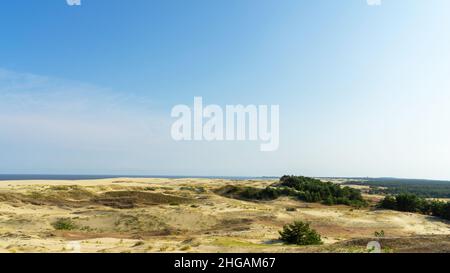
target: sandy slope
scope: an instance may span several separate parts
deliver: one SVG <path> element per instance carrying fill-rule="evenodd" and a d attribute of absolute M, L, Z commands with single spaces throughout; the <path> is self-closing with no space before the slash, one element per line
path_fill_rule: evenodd
<path fill-rule="evenodd" d="M 121 178 L 113 179 L 74 181 L 4 181 L 0 183 L 0 251 L 7 252 L 169 252 L 272 252 L 363 251 L 365 246 L 345 243 L 352 239 L 364 240 L 373 236 L 375 231 L 384 230 L 395 252 L 395 241 L 407 237 L 433 242 L 445 242 L 450 236 L 449 223 L 435 218 L 415 214 L 367 209 L 354 209 L 344 206 L 325 206 L 318 204 L 309 204 L 285 198 L 269 202 L 248 202 L 226 198 L 215 194 L 211 190 L 229 184 L 264 187 L 275 181 L 235 181 L 219 179 L 156 179 L 152 178 L 138 179 Z M 321 233 L 325 244 L 321 246 L 308 247 L 286 246 L 277 241 L 279 231 L 283 225 L 296 220 L 310 221 L 313 227 Z M 75 225 L 69 230 L 58 230 L 53 224 L 61 219 L 69 219 Z M 443 239 L 433 241 L 439 234 Z M 443 251 L 447 250 L 445 245 L 440 247 Z M 286 208 L 297 208 L 289 212 Z"/>

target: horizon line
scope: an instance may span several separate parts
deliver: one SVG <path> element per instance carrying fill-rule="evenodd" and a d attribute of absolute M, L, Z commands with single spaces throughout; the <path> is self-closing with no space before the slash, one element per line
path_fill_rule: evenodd
<path fill-rule="evenodd" d="M 46 176 L 50 178 L 56 179 L 56 177 L 91 177 L 92 179 L 113 178 L 197 178 L 238 179 L 242 180 L 259 178 L 260 179 L 276 179 L 280 178 L 285 175 L 274 175 L 276 176 L 260 175 L 261 176 L 256 175 L 252 176 L 253 175 L 172 175 L 150 174 L 135 175 L 131 174 L 75 174 L 71 173 L 67 174 L 55 173 L 51 174 L 39 173 L 0 173 L 0 181 L 7 181 L 1 177 L 4 176 Z M 315 176 L 303 175 L 287 174 L 289 175 L 311 177 L 321 179 L 382 179 L 405 180 L 414 180 L 437 181 L 441 181 L 450 182 L 450 179 L 442 179 L 420 178 L 390 177 L 392 176 Z M 66 180 L 65 178 L 60 180 Z"/>

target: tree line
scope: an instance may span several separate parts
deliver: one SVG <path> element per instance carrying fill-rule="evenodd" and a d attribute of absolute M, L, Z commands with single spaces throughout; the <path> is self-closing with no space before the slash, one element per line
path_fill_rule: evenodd
<path fill-rule="evenodd" d="M 414 194 L 420 197 L 427 198 L 450 198 L 450 181 L 441 181 L 427 180 L 409 179 L 385 178 L 366 178 L 368 179 L 357 181 L 349 181 L 344 184 L 361 185 L 365 185 L 370 186 L 369 194 L 397 195 L 404 193 L 409 193 Z"/>
<path fill-rule="evenodd" d="M 411 212 L 434 216 L 448 220 L 450 220 L 450 202 L 446 202 L 435 200 L 429 200 L 418 196 L 414 194 L 407 193 L 403 193 L 395 196 L 387 196 L 378 204 L 379 208 L 388 209 L 406 212 Z"/>

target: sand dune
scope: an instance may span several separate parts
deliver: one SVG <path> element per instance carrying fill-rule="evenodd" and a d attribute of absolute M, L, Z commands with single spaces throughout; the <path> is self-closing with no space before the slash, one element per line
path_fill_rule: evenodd
<path fill-rule="evenodd" d="M 330 252 L 365 251 L 364 241 L 372 238 L 375 231 L 384 230 L 390 251 L 407 251 L 403 238 L 420 241 L 422 245 L 433 244 L 434 248 L 423 247 L 417 251 L 431 250 L 450 251 L 446 242 L 450 242 L 450 223 L 432 217 L 416 214 L 377 210 L 372 208 L 356 209 L 345 206 L 328 206 L 306 203 L 286 198 L 268 202 L 248 202 L 223 197 L 215 194 L 213 190 L 228 184 L 264 187 L 276 181 L 236 181 L 221 179 L 204 179 L 121 178 L 111 179 L 75 181 L 4 181 L 0 183 L 0 252 Z M 277 241 L 279 231 L 283 225 L 295 220 L 309 221 L 322 236 L 325 244 L 321 246 L 302 247 L 285 245 Z M 286 210 L 295 207 L 295 212 Z"/>

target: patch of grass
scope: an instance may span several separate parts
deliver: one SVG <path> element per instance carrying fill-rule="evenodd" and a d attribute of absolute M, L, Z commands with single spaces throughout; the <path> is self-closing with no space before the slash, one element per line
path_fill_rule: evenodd
<path fill-rule="evenodd" d="M 214 240 L 213 244 L 217 246 L 226 247 L 265 247 L 265 245 L 261 245 L 250 242 L 242 241 L 236 239 L 228 238 L 218 238 Z"/>
<path fill-rule="evenodd" d="M 94 202 L 107 206 L 122 209 L 127 209 L 136 207 L 138 205 L 149 205 L 170 204 L 175 203 L 180 204 L 194 201 L 192 199 L 180 197 L 172 195 L 168 195 L 159 193 L 134 191 L 111 191 L 103 194 L 97 198 L 93 199 Z"/>
<path fill-rule="evenodd" d="M 94 229 L 88 226 L 84 226 L 79 230 L 87 232 L 92 232 L 96 229 Z"/>
<path fill-rule="evenodd" d="M 196 187 L 188 186 L 184 186 L 179 188 L 181 189 L 179 190 L 190 191 L 197 193 L 205 193 L 206 191 L 204 187 L 199 187 L 201 186 Z"/>
<path fill-rule="evenodd" d="M 182 251 L 187 251 L 191 249 L 191 246 L 187 245 L 182 247 L 179 249 Z"/>
<path fill-rule="evenodd" d="M 72 186 L 62 185 L 58 185 L 56 186 L 50 186 L 49 188 L 50 190 L 59 191 L 67 191 L 74 187 L 78 187 L 76 186 Z"/>
<path fill-rule="evenodd" d="M 169 247 L 167 246 L 164 246 L 160 247 L 159 251 L 160 249 L 160 252 L 164 252 L 168 250 Z"/>
<path fill-rule="evenodd" d="M 136 242 L 133 246 L 134 247 L 136 247 L 141 246 L 145 244 L 145 242 L 141 241 Z"/>
<path fill-rule="evenodd" d="M 73 230 L 77 229 L 77 225 L 69 218 L 60 218 L 51 225 L 57 230 Z"/>
<path fill-rule="evenodd" d="M 87 200 L 95 196 L 94 195 L 94 194 L 85 188 L 80 186 L 75 185 L 67 186 L 59 185 L 61 186 L 50 186 L 50 188 L 46 191 L 46 195 L 52 197 L 57 197 L 66 199 L 81 200 Z"/>

